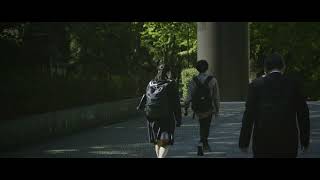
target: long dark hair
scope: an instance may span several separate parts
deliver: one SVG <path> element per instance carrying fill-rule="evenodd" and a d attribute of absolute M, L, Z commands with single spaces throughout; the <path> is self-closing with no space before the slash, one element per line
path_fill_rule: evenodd
<path fill-rule="evenodd" d="M 167 75 L 167 74 L 170 70 L 168 66 L 164 64 L 162 64 L 158 66 L 157 70 L 158 70 L 157 74 L 154 79 L 156 81 L 160 81 L 169 79 Z"/>

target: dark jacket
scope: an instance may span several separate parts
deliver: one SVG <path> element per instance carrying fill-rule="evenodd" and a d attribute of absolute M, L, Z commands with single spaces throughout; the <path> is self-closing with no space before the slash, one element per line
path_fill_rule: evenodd
<path fill-rule="evenodd" d="M 299 137 L 299 129 L 300 131 L 300 142 L 302 146 L 307 147 L 309 144 L 310 130 L 309 109 L 299 87 L 298 83 L 277 72 L 275 72 L 257 79 L 249 84 L 247 101 L 246 102 L 246 108 L 243 116 L 239 142 L 239 148 L 247 148 L 249 145 L 251 137 L 251 131 L 253 139 L 252 146 L 254 155 L 284 156 L 289 154 L 295 156 L 297 155 Z"/>

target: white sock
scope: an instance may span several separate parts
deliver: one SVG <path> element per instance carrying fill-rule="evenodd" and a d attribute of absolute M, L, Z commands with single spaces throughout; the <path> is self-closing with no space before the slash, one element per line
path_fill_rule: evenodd
<path fill-rule="evenodd" d="M 159 158 L 159 150 L 160 146 L 159 145 L 155 145 L 155 151 L 158 158 Z"/>
<path fill-rule="evenodd" d="M 168 152 L 169 148 L 168 145 L 167 147 L 160 147 L 159 152 L 159 156 L 157 157 L 161 158 L 165 158 Z"/>

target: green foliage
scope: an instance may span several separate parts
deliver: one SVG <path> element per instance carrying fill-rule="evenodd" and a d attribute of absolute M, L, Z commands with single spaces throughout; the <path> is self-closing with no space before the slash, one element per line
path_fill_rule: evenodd
<path fill-rule="evenodd" d="M 130 60 L 130 55 L 134 54 L 134 50 L 136 47 L 136 38 L 138 33 L 134 32 L 133 28 L 132 23 L 120 22 L 94 22 L 90 23 L 71 23 L 69 29 L 71 41 L 72 43 L 70 47 L 72 51 L 72 60 L 75 62 L 87 64 L 88 63 L 98 63 L 100 67 L 101 65 L 112 74 L 122 74 L 128 71 L 131 64 L 134 64 Z"/>
<path fill-rule="evenodd" d="M 264 56 L 272 52 L 276 51 L 282 54 L 286 62 L 287 70 L 286 70 L 288 74 L 293 74 L 303 80 L 306 94 L 313 99 L 315 99 L 320 96 L 315 93 L 320 91 L 319 81 L 320 79 L 320 37 L 320 22 L 256 22 L 254 23 L 250 23 L 250 55 L 251 57 L 250 62 L 252 74 L 263 70 L 263 65 L 262 60 Z M 310 87 L 313 87 L 311 91 Z"/>
<path fill-rule="evenodd" d="M 6 87 L 0 90 L 1 97 L 7 105 L 10 111 L 17 112 L 10 115 L 8 109 L 4 109 L 0 112 L 5 116 L 8 114 L 7 119 L 29 113 L 37 113 L 47 111 L 53 111 L 62 108 L 67 108 L 132 97 L 137 97 L 142 93 L 147 82 L 152 76 L 149 69 L 154 70 L 144 63 L 152 59 L 146 49 L 141 46 L 140 39 L 143 23 L 128 22 L 33 22 L 31 23 L 0 23 L 0 40 L 1 78 L 3 82 L 8 83 Z M 20 102 L 31 102 L 26 105 Z M 5 97 L 18 97 L 13 99 Z M 40 77 L 44 79 L 36 81 Z M 9 89 L 18 89 L 15 91 Z M 43 104 L 49 104 L 44 107 Z M 29 95 L 33 93 L 37 95 Z M 52 94 L 56 92 L 54 96 Z"/>
<path fill-rule="evenodd" d="M 320 66 L 319 60 L 320 54 L 320 36 L 320 23 L 302 22 L 288 22 L 282 23 L 251 23 L 250 26 L 251 33 L 250 36 L 251 40 L 250 53 L 252 65 L 252 70 L 255 71 L 261 70 L 262 66 L 262 61 L 261 57 L 274 51 L 280 52 L 284 57 L 287 63 L 287 67 L 289 72 L 298 72 L 304 74 L 306 78 L 311 78 L 314 80 L 318 80 L 320 77 L 317 75 L 318 71 L 312 71 L 312 69 L 317 70 Z"/>
<path fill-rule="evenodd" d="M 194 68 L 187 68 L 189 69 L 184 69 L 181 73 L 182 86 L 183 98 L 184 99 L 186 98 L 188 90 L 189 85 L 191 81 L 194 76 L 198 75 L 198 71 Z"/>
<path fill-rule="evenodd" d="M 0 90 L 1 97 L 8 108 L 0 113 L 4 115 L 10 111 L 19 113 L 52 111 L 58 108 L 64 108 L 130 97 L 140 96 L 144 91 L 148 81 L 154 76 L 158 63 L 165 63 L 171 66 L 173 78 L 179 81 L 185 98 L 189 81 L 198 72 L 192 68 L 197 58 L 197 48 L 196 23 L 192 22 L 0 22 L 0 67 L 1 79 L 6 85 Z M 278 51 L 284 56 L 287 66 L 287 73 L 298 77 L 304 85 L 305 94 L 313 99 L 320 98 L 320 22 L 252 22 L 250 26 L 250 68 L 252 74 L 262 71 L 262 60 L 264 56 L 274 51 Z M 61 69 L 67 73 L 62 76 L 57 73 Z M 37 98 L 32 94 L 38 94 Z M 37 81 L 39 77 L 44 78 Z"/>
<path fill-rule="evenodd" d="M 141 42 L 142 46 L 146 48 L 151 56 L 153 57 L 151 64 L 155 66 L 160 63 L 164 63 L 169 65 L 173 71 L 173 78 L 179 78 L 180 74 L 182 68 L 187 67 L 192 64 L 196 61 L 196 51 L 197 47 L 196 34 L 196 23 L 192 22 L 147 22 L 143 24 L 143 30 L 141 33 Z"/>

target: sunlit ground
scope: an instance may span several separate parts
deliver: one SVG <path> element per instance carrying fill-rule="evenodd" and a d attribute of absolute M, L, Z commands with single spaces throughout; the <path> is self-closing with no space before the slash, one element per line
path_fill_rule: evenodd
<path fill-rule="evenodd" d="M 40 145 L 29 148 L 23 149 L 17 152 L 2 154 L 1 157 L 15 157 L 38 158 L 156 158 L 152 145 L 148 143 L 146 126 L 144 118 L 136 118 L 129 121 L 109 126 L 104 126 L 67 137 L 62 138 Z M 245 158 L 252 157 L 252 153 L 246 154 L 241 153 L 238 148 L 238 140 L 240 131 L 242 114 L 244 110 L 244 103 L 230 102 L 222 104 L 220 116 L 212 123 L 210 136 L 208 140 L 213 151 L 204 154 L 206 155 L 200 158 Z M 182 127 L 177 129 L 175 137 L 175 145 L 171 147 L 167 157 L 172 158 L 198 158 L 196 145 L 199 139 L 199 129 L 197 121 L 190 116 L 184 118 Z M 311 122 L 311 142 L 310 151 L 305 154 L 301 154 L 298 156 L 304 158 L 313 157 L 320 157 L 320 102 L 309 102 Z"/>

